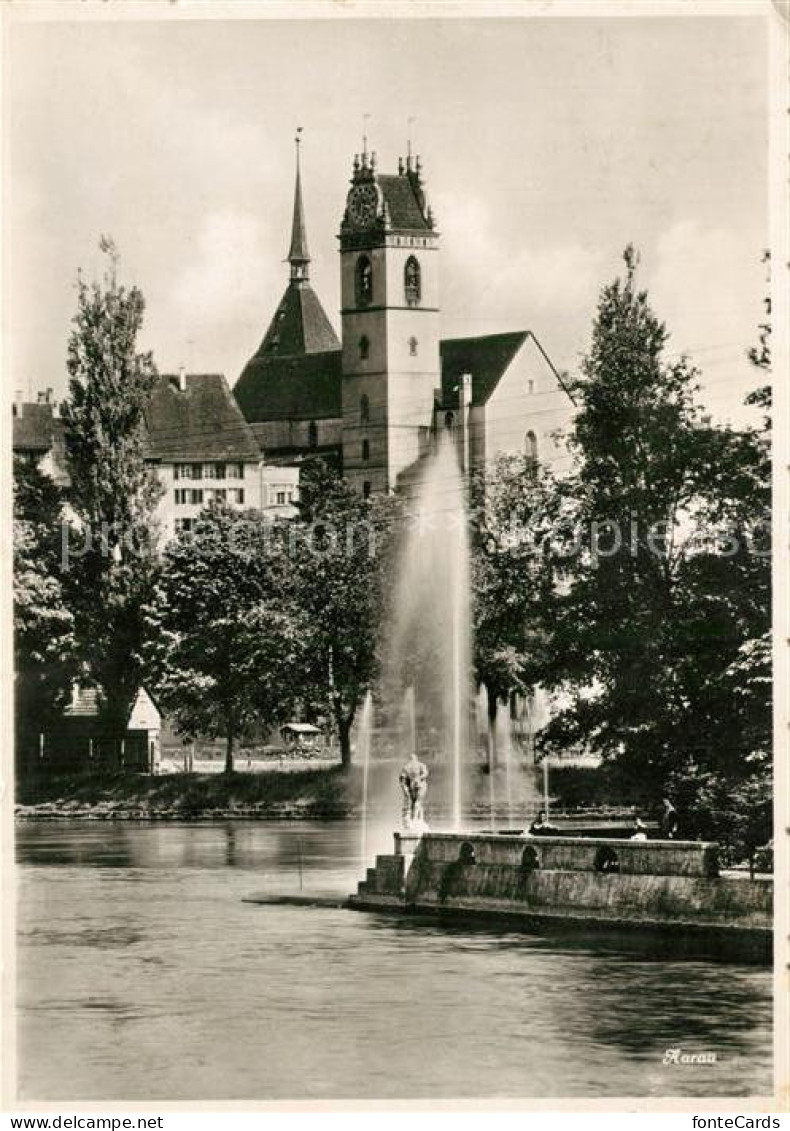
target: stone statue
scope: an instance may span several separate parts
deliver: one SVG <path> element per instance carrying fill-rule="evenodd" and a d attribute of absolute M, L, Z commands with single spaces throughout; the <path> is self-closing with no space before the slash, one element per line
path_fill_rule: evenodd
<path fill-rule="evenodd" d="M 413 751 L 410 757 L 401 770 L 399 777 L 399 782 L 403 795 L 403 807 L 402 816 L 404 829 L 408 831 L 421 831 L 425 829 L 423 801 L 427 791 L 428 769 L 417 757 L 416 751 Z"/>

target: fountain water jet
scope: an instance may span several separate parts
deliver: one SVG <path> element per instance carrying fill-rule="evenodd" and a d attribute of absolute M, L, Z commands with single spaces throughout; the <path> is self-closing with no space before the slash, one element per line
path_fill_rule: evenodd
<path fill-rule="evenodd" d="M 504 763 L 507 824 L 508 829 L 513 829 L 513 752 L 512 729 L 509 702 L 499 702 L 496 708 L 496 735 L 497 753 Z"/>
<path fill-rule="evenodd" d="M 471 641 L 470 600 L 470 558 L 464 481 L 451 433 L 441 435 L 436 452 L 428 457 L 411 492 L 396 591 L 387 677 L 393 689 L 412 686 L 420 702 L 419 717 L 435 719 L 439 751 L 449 763 L 450 777 L 446 802 L 453 829 L 461 828 L 464 800 L 464 764 L 468 743 L 468 717 L 471 700 L 470 665 Z M 431 798 L 436 798 L 435 780 L 430 789 Z"/>
<path fill-rule="evenodd" d="M 496 807 L 494 765 L 492 739 L 490 731 L 489 698 L 487 689 L 484 684 L 480 684 L 476 701 L 478 733 L 484 747 L 486 756 L 488 783 L 488 802 L 492 832 L 496 827 Z"/>

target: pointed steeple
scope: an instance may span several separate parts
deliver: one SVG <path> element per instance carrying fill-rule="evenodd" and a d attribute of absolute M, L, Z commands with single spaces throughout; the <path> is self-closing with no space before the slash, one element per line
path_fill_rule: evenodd
<path fill-rule="evenodd" d="M 300 166 L 300 151 L 302 127 L 298 127 L 296 137 L 296 178 L 291 242 L 288 257 L 291 267 L 291 282 L 305 282 L 309 278 L 308 267 L 310 260 L 307 243 L 301 187 Z"/>

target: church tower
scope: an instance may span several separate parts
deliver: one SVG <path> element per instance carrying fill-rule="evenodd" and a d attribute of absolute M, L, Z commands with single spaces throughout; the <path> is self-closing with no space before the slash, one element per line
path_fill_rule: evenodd
<path fill-rule="evenodd" d="M 399 161 L 398 175 L 377 174 L 375 154 L 365 152 L 354 157 L 353 174 L 340 231 L 342 347 L 343 467 L 345 476 L 364 494 L 394 489 L 399 477 L 428 449 L 435 393 L 440 383 L 438 264 L 438 233 L 424 192 L 419 157 Z"/>

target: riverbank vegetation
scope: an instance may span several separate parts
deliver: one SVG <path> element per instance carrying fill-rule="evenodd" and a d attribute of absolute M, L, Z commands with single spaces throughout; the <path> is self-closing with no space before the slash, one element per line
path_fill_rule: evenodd
<path fill-rule="evenodd" d="M 472 594 L 476 680 L 486 686 L 493 717 L 497 702 L 540 686 L 552 700 L 551 720 L 537 735 L 537 755 L 595 754 L 624 799 L 671 797 L 679 811 L 681 835 L 719 838 L 746 856 L 771 835 L 770 543 L 770 322 L 760 326 L 759 345 L 748 351 L 756 376 L 751 402 L 765 411 L 762 424 L 736 428 L 711 422 L 699 403 L 700 372 L 689 359 L 668 351 L 669 334 L 638 285 L 638 255 L 628 247 L 622 275 L 602 288 L 589 349 L 576 376 L 565 379 L 577 408 L 566 441 L 570 466 L 554 477 L 530 455 L 500 458 L 471 483 Z M 303 465 L 298 516 L 286 524 L 267 524 L 260 515 L 213 505 L 160 555 L 131 552 L 122 530 L 149 518 L 157 494 L 144 458 L 143 409 L 155 372 L 153 359 L 135 345 L 143 314 L 142 295 L 117 283 L 117 256 L 108 243 L 111 267 L 103 286 L 81 286 L 68 356 L 72 382 L 64 416 L 71 487 L 54 501 L 39 471 L 19 466 L 15 483 L 15 596 L 18 723 L 56 717 L 74 674 L 101 687 L 109 718 L 139 682 L 146 684 L 185 737 L 224 738 L 227 782 L 216 775 L 105 782 L 110 803 L 118 791 L 138 791 L 143 804 L 209 807 L 294 801 L 344 807 L 353 795 L 352 731 L 359 704 L 381 674 L 380 645 L 397 563 L 398 530 L 409 517 L 401 496 L 363 498 L 319 460 Z M 248 729 L 270 727 L 293 717 L 323 721 L 337 743 L 345 770 L 299 774 L 235 775 L 234 751 Z M 59 554 L 62 504 L 67 504 L 71 537 L 106 525 L 108 537 L 66 573 Z M 93 787 L 76 781 L 56 787 L 78 799 Z"/>

